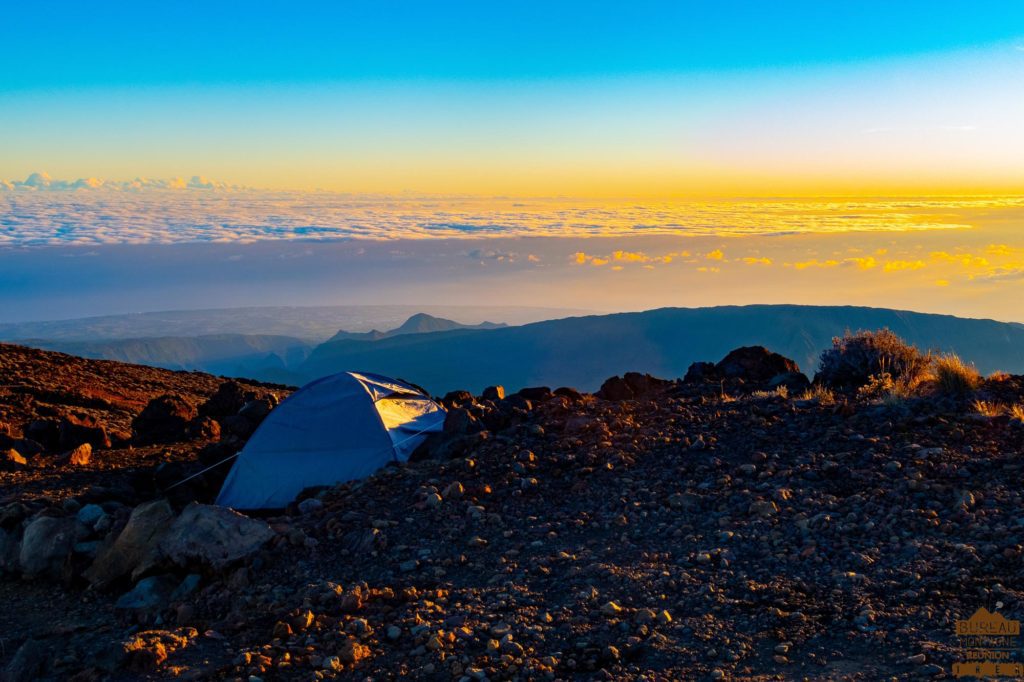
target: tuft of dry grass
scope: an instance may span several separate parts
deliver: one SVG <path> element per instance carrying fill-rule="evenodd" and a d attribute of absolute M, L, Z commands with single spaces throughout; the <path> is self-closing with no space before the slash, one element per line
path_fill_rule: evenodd
<path fill-rule="evenodd" d="M 1010 416 L 1014 419 L 1024 422 L 1024 404 L 1015 404 L 1009 408 Z"/>
<path fill-rule="evenodd" d="M 994 382 L 1002 382 L 1006 381 L 1011 378 L 1012 375 L 1007 372 L 999 370 L 1001 371 L 996 371 L 988 375 L 987 380 Z"/>
<path fill-rule="evenodd" d="M 758 390 L 752 391 L 749 395 L 749 399 L 759 400 L 777 398 L 787 399 L 789 395 L 788 387 L 782 385 L 773 390 Z"/>
<path fill-rule="evenodd" d="M 866 384 L 860 387 L 857 392 L 857 398 L 872 400 L 881 400 L 887 404 L 895 404 L 915 396 L 919 391 L 919 386 L 928 378 L 922 373 L 893 377 L 888 371 L 871 376 Z"/>
<path fill-rule="evenodd" d="M 797 396 L 797 400 L 814 400 L 823 405 L 833 405 L 835 402 L 835 395 L 831 389 L 821 384 L 815 384 Z"/>
<path fill-rule="evenodd" d="M 932 361 L 932 371 L 937 389 L 942 394 L 962 397 L 968 395 L 978 388 L 982 380 L 981 376 L 974 366 L 964 362 L 960 357 L 952 353 L 936 356 Z"/>
<path fill-rule="evenodd" d="M 973 405 L 975 410 L 977 413 L 987 417 L 997 417 L 1004 413 L 1004 407 L 998 403 L 992 401 L 976 400 Z"/>

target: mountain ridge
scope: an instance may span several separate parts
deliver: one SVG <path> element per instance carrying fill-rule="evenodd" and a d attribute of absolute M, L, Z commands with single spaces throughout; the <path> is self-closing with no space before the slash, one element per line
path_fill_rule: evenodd
<path fill-rule="evenodd" d="M 358 340 L 375 341 L 401 335 L 431 333 L 461 329 L 494 329 L 508 327 L 508 324 L 485 321 L 478 324 L 464 324 L 452 320 L 434 316 L 424 313 L 416 313 L 410 317 L 398 327 L 383 332 L 376 329 L 366 332 L 352 332 L 340 330 L 325 343 L 343 340 Z"/>
<path fill-rule="evenodd" d="M 595 391 L 595 378 L 636 371 L 665 376 L 682 376 L 691 362 L 719 358 L 731 349 L 747 345 L 764 345 L 796 361 L 806 373 L 813 374 L 819 353 L 845 332 L 886 327 L 925 349 L 956 352 L 985 372 L 1000 370 L 1024 373 L 1024 326 L 1014 323 L 860 306 L 810 306 L 758 304 L 746 306 L 721 306 L 702 308 L 661 308 L 647 311 L 573 317 L 493 330 L 456 330 L 421 336 L 394 337 L 366 345 L 343 340 L 320 344 L 296 370 L 300 381 L 351 368 L 393 375 L 420 377 L 419 383 L 438 393 L 495 382 L 514 387 L 533 385 L 565 385 Z"/>

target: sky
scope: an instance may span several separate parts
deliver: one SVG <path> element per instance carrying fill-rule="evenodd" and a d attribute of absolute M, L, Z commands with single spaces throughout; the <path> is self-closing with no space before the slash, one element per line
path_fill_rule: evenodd
<path fill-rule="evenodd" d="M 50 3 L 44 11 L 25 2 L 5 7 L 0 29 L 0 317 L 74 316 L 88 297 L 90 314 L 199 306 L 213 295 L 226 302 L 410 303 L 415 296 L 607 309 L 751 302 L 865 303 L 1022 321 L 1016 302 L 1024 277 L 1024 4 L 1008 2 L 739 2 L 525 3 L 311 2 Z M 279 288 L 247 287 L 244 267 L 231 284 L 193 268 L 206 257 L 217 263 L 260 259 Z M 156 260 L 150 272 L 184 279 L 180 288 L 135 283 L 131 291 L 100 283 L 128 277 L 123 248 Z M 297 274 L 279 264 L 296 249 L 320 264 Z M 93 265 L 70 267 L 68 258 L 84 254 Z M 53 277 L 45 262 L 63 265 Z M 366 286 L 368 276 L 390 285 Z"/>

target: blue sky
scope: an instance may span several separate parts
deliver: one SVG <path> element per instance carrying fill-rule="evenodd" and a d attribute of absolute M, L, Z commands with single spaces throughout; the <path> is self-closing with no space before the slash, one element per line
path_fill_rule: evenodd
<path fill-rule="evenodd" d="M 1024 33 L 1024 3 L 1011 1 L 945 2 L 820 2 L 789 2 L 454 2 L 101 2 L 7 3 L 0 26 L 0 57 L 6 65 L 0 79 L 4 91 L 125 86 L 281 83 L 408 79 L 477 80 L 572 78 L 798 67 L 817 64 L 837 64 L 967 48 L 1015 39 Z"/>
<path fill-rule="evenodd" d="M 208 176 L 228 183 L 272 189 L 493 195 L 688 198 L 698 196 L 1012 192 L 1018 190 L 1024 99 L 1024 46 L 1024 2 L 863 2 L 551 3 L 246 2 L 8 4 L 0 22 L 0 181 L 21 180 L 40 170 L 62 179 Z"/>

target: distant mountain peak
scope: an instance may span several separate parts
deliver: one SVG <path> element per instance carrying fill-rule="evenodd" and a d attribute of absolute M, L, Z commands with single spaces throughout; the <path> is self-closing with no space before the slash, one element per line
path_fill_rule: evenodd
<path fill-rule="evenodd" d="M 497 323 L 486 321 L 476 325 L 467 325 L 449 319 L 433 316 L 429 314 L 420 312 L 412 315 L 399 327 L 383 332 L 376 330 L 364 333 L 350 332 L 341 330 L 328 341 L 354 340 L 373 341 L 400 335 L 430 333 L 466 329 L 491 329 L 507 327 L 506 323 Z"/>
<path fill-rule="evenodd" d="M 441 328 L 445 329 L 458 328 L 464 326 L 457 322 L 448 319 L 437 317 L 424 313 L 417 313 L 410 316 L 402 325 L 391 331 L 396 332 L 412 332 L 435 331 Z"/>

